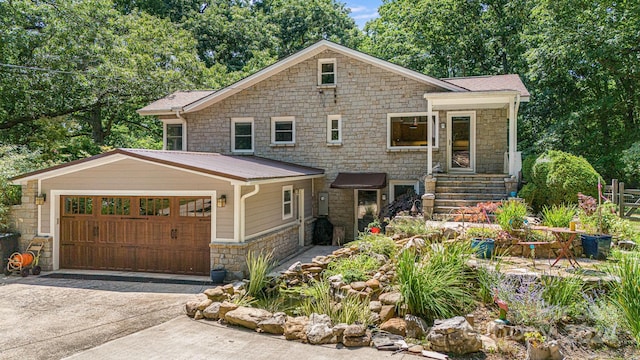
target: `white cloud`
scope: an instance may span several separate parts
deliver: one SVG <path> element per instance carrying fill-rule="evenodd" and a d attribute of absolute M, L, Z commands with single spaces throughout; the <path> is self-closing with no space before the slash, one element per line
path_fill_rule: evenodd
<path fill-rule="evenodd" d="M 364 6 L 354 6 L 349 8 L 352 13 L 362 12 L 365 11 L 369 11 L 369 8 Z"/>
<path fill-rule="evenodd" d="M 372 13 L 363 14 L 355 16 L 353 16 L 353 19 L 356 20 L 366 20 L 375 18 L 379 16 L 378 12 L 376 11 Z"/>

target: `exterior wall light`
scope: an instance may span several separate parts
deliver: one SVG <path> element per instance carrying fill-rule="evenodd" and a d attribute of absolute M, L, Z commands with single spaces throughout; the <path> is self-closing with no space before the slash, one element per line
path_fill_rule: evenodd
<path fill-rule="evenodd" d="M 43 194 L 36 195 L 35 200 L 35 204 L 38 205 L 44 205 L 44 204 L 46 200 L 46 194 L 43 193 Z"/>
<path fill-rule="evenodd" d="M 226 206 L 226 195 L 221 195 L 217 200 L 217 207 L 221 208 Z"/>

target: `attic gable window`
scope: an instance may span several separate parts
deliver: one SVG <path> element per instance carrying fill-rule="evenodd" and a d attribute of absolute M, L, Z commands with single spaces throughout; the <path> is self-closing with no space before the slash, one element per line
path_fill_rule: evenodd
<path fill-rule="evenodd" d="M 337 83 L 336 79 L 337 69 L 337 62 L 335 58 L 329 59 L 318 59 L 318 86 L 333 86 Z"/>

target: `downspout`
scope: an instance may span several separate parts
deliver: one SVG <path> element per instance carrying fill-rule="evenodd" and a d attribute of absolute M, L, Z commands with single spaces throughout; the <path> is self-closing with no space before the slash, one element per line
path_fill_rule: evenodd
<path fill-rule="evenodd" d="M 245 200 L 250 197 L 256 195 L 260 191 L 260 187 L 259 183 L 254 185 L 254 190 L 246 194 L 241 196 L 240 203 L 240 239 L 239 239 L 241 243 L 245 242 L 246 222 L 245 214 L 246 216 Z"/>
<path fill-rule="evenodd" d="M 174 110 L 177 118 L 181 120 L 183 128 L 182 135 L 183 151 L 187 151 L 187 132 L 185 127 L 186 123 L 186 119 L 181 115 L 181 108 L 175 108 L 171 109 Z M 166 131 L 166 127 L 165 125 L 165 129 Z"/>

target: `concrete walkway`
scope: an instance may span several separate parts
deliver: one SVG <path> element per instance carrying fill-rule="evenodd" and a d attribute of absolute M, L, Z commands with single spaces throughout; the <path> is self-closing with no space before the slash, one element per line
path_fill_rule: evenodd
<path fill-rule="evenodd" d="M 340 246 L 327 246 L 316 245 L 305 247 L 293 255 L 281 261 L 279 265 L 274 269 L 272 273 L 281 273 L 285 271 L 294 263 L 299 261 L 302 263 L 309 263 L 314 257 L 319 256 L 325 256 L 331 254 L 332 252 L 341 248 Z"/>
<path fill-rule="evenodd" d="M 293 359 L 331 360 L 350 359 L 368 359 L 372 360 L 385 359 L 407 360 L 417 358 L 412 355 L 400 353 L 392 356 L 392 352 L 377 351 L 373 348 L 349 348 L 333 345 L 314 346 L 285 340 L 282 336 L 265 335 L 239 328 L 223 326 L 216 322 L 203 320 L 195 321 L 185 316 L 180 316 L 165 323 L 107 343 L 67 358 L 75 360 L 116 359 L 142 360 L 165 359 L 177 360 L 182 359 L 211 359 L 220 360 L 227 359 L 278 360 Z"/>

